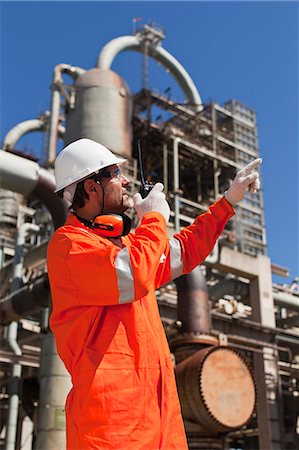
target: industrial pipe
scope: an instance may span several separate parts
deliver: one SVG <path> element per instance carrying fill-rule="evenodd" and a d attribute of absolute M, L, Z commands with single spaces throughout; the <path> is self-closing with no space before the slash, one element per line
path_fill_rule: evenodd
<path fill-rule="evenodd" d="M 249 297 L 249 285 L 235 279 L 227 279 L 220 282 L 213 286 L 209 286 L 209 295 L 212 300 L 217 301 L 225 295 L 239 295 L 243 298 L 248 299 Z M 285 292 L 273 292 L 273 296 L 274 302 L 278 306 L 286 308 L 292 311 L 299 311 L 299 297 L 293 294 Z"/>
<path fill-rule="evenodd" d="M 29 314 L 32 314 L 43 308 L 47 308 L 49 305 L 49 283 L 47 275 L 46 275 L 29 284 L 27 284 L 20 289 L 15 291 L 0 301 L 0 322 L 2 325 L 6 325 L 13 321 L 17 322 L 23 317 Z"/>
<path fill-rule="evenodd" d="M 274 302 L 275 304 L 290 310 L 299 312 L 299 296 L 284 292 L 274 292 L 273 294 Z"/>
<path fill-rule="evenodd" d="M 19 402 L 19 386 L 21 375 L 21 364 L 15 362 L 12 367 L 12 374 L 9 388 L 10 394 L 8 406 L 8 412 L 7 427 L 5 441 L 5 450 L 15 450 Z M 39 226 L 31 223 L 23 223 L 20 227 L 17 234 L 16 245 L 13 267 L 13 279 L 11 289 L 12 294 L 15 290 L 19 289 L 22 283 L 22 278 L 25 240 L 28 235 L 39 231 Z M 22 356 L 22 352 L 17 342 L 18 326 L 17 322 L 12 322 L 6 329 L 6 342 L 8 346 L 16 356 Z"/>
<path fill-rule="evenodd" d="M 56 158 L 57 137 L 58 133 L 59 124 L 60 106 L 60 102 L 61 88 L 63 83 L 62 74 L 63 73 L 70 75 L 74 79 L 75 79 L 86 71 L 84 69 L 66 64 L 59 64 L 55 66 L 53 74 L 53 78 L 51 87 L 52 91 L 51 104 L 51 112 L 49 128 L 49 134 L 47 154 L 47 165 L 53 165 Z"/>
<path fill-rule="evenodd" d="M 168 52 L 159 45 L 157 46 L 148 43 L 148 54 L 158 62 L 162 64 L 171 73 L 178 83 L 185 95 L 190 105 L 194 108 L 196 112 L 200 112 L 203 109 L 201 97 L 192 79 L 182 65 Z M 110 69 L 113 62 L 117 55 L 127 50 L 137 51 L 138 52 L 143 53 L 144 46 L 142 41 L 135 36 L 121 36 L 123 37 L 116 38 L 110 41 L 102 50 L 98 57 L 97 63 L 97 67 L 101 69 Z"/>
<path fill-rule="evenodd" d="M 10 130 L 6 135 L 3 141 L 3 150 L 9 150 L 14 148 L 15 144 L 21 137 L 30 132 L 35 131 L 40 131 L 46 129 L 47 120 L 46 115 L 37 119 L 33 119 L 24 121 L 18 124 Z"/>
<path fill-rule="evenodd" d="M 6 135 L 3 141 L 3 150 L 10 150 L 14 149 L 16 142 L 23 136 L 31 132 L 40 131 L 44 131 L 47 129 L 49 122 L 49 115 L 45 114 L 39 118 L 27 120 L 22 122 L 18 124 L 10 130 Z M 58 129 L 58 136 L 63 139 L 65 132 L 65 127 L 59 124 Z"/>
<path fill-rule="evenodd" d="M 235 296 L 239 295 L 243 299 L 249 299 L 249 284 L 246 284 L 238 280 L 232 279 L 226 279 L 217 283 L 215 286 L 208 286 L 209 296 L 212 300 L 217 301 L 225 295 L 230 295 Z"/>
<path fill-rule="evenodd" d="M 68 212 L 68 203 L 64 200 L 57 197 L 53 192 L 56 186 L 54 176 L 34 162 L 27 159 L 8 152 L 0 151 L 0 188 L 7 189 L 19 193 L 25 196 L 31 195 L 41 200 L 45 205 L 51 214 L 55 229 L 64 224 L 66 216 Z"/>
<path fill-rule="evenodd" d="M 182 276 L 174 280 L 177 288 L 178 296 L 178 320 L 183 324 L 179 331 L 182 333 L 209 334 L 210 330 L 210 315 L 208 299 L 208 290 L 205 278 L 203 274 L 200 266 L 198 266 L 188 274 Z"/>

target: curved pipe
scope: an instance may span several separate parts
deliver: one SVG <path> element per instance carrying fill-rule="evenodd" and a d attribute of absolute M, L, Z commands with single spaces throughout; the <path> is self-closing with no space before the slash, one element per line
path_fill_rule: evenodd
<path fill-rule="evenodd" d="M 9 150 L 14 149 L 16 142 L 23 136 L 31 132 L 38 131 L 45 131 L 49 123 L 49 116 L 44 116 L 37 119 L 32 119 L 24 121 L 18 124 L 9 131 L 6 135 L 3 141 L 3 150 Z M 58 131 L 59 138 L 63 138 L 65 133 L 65 127 L 59 124 Z"/>
<path fill-rule="evenodd" d="M 203 109 L 200 95 L 192 79 L 182 65 L 168 52 L 160 46 L 155 46 L 148 44 L 148 51 L 149 55 L 171 72 L 184 93 L 190 106 L 194 107 L 195 111 L 199 112 Z M 117 55 L 124 51 L 129 50 L 136 51 L 142 53 L 143 51 L 143 43 L 136 36 L 122 36 L 111 41 L 104 47 L 99 55 L 97 62 L 97 67 L 101 69 L 109 69 Z"/>
<path fill-rule="evenodd" d="M 210 311 L 208 299 L 208 290 L 205 278 L 201 270 L 200 266 L 198 266 L 188 274 L 182 276 L 174 280 L 177 288 L 178 298 L 178 320 L 182 322 L 182 326 L 179 331 L 182 333 L 194 333 L 209 334 L 210 330 Z"/>
<path fill-rule="evenodd" d="M 41 131 L 45 130 L 47 123 L 46 119 L 44 116 L 43 118 L 33 119 L 24 121 L 18 124 L 9 131 L 6 135 L 3 141 L 3 150 L 8 150 L 13 149 L 17 141 L 24 135 L 29 133 L 33 131 Z"/>
<path fill-rule="evenodd" d="M 52 83 L 51 88 L 52 92 L 51 103 L 51 112 L 49 128 L 49 137 L 47 153 L 47 164 L 51 166 L 54 162 L 56 157 L 57 138 L 57 134 L 59 127 L 60 105 L 61 88 L 63 83 L 62 74 L 65 73 L 69 75 L 74 79 L 86 72 L 84 69 L 66 64 L 57 64 L 54 69 Z"/>
<path fill-rule="evenodd" d="M 49 211 L 52 217 L 55 229 L 64 224 L 68 211 L 68 203 L 64 200 L 58 198 L 53 192 L 56 186 L 54 176 L 44 169 L 43 169 L 36 163 L 32 161 L 8 152 L 0 151 L 0 188 L 7 189 L 19 193 L 25 196 L 32 195 L 41 200 Z"/>

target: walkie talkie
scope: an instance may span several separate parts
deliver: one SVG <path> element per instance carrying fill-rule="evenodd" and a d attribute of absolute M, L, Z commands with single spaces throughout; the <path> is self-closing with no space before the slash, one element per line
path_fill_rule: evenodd
<path fill-rule="evenodd" d="M 154 184 L 145 180 L 143 171 L 142 156 L 141 144 L 139 138 L 137 143 L 138 149 L 138 160 L 140 177 L 141 185 L 139 191 L 140 194 L 142 198 L 145 198 L 150 192 L 154 186 Z"/>

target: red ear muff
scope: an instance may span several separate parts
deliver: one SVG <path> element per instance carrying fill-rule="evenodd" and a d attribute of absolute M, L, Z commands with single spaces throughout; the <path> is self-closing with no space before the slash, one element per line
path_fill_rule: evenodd
<path fill-rule="evenodd" d="M 81 218 L 77 214 L 73 212 L 73 213 L 82 223 L 90 228 L 94 231 L 101 236 L 108 237 L 118 237 L 127 235 L 131 229 L 131 221 L 130 217 L 124 214 L 122 215 L 113 214 L 105 215 L 98 215 L 91 221 Z"/>

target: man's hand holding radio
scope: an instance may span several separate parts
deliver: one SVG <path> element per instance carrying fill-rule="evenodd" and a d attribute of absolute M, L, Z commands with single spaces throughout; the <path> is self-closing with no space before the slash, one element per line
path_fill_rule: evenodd
<path fill-rule="evenodd" d="M 143 200 L 140 193 L 136 193 L 133 198 L 135 210 L 136 210 L 138 217 L 141 220 L 146 213 L 155 211 L 161 213 L 164 217 L 167 223 L 169 219 L 170 215 L 170 209 L 168 204 L 166 200 L 165 194 L 162 192 L 164 188 L 163 183 L 156 183 L 148 195 Z"/>
<path fill-rule="evenodd" d="M 263 159 L 259 158 L 253 161 L 247 165 L 237 173 L 231 185 L 224 195 L 229 203 L 234 206 L 243 199 L 247 190 L 252 194 L 256 193 L 260 188 L 260 184 L 259 173 L 255 170 L 261 163 Z"/>

